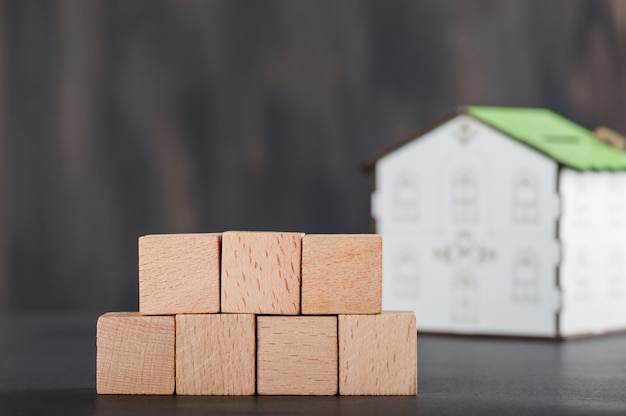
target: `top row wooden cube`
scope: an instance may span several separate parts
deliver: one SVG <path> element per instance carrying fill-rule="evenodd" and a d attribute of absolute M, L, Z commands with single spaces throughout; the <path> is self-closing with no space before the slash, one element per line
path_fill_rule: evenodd
<path fill-rule="evenodd" d="M 239 232 L 230 231 L 220 234 L 155 235 L 139 238 L 139 270 L 140 312 L 147 315 L 193 313 L 249 313 L 275 315 L 380 314 L 382 305 L 382 241 L 379 235 L 306 235 L 299 233 Z"/>
<path fill-rule="evenodd" d="M 222 268 L 221 311 L 228 313 L 247 313 L 285 315 L 300 314 L 301 256 L 303 233 L 236 232 L 224 232 L 222 243 Z"/>
<path fill-rule="evenodd" d="M 302 263 L 302 313 L 309 315 L 338 314 L 380 314 L 382 307 L 382 238 L 378 235 L 307 235 L 303 238 Z"/>
<path fill-rule="evenodd" d="M 185 313 L 220 313 L 220 276 L 221 234 L 173 234 L 171 235 L 151 235 L 140 237 L 138 245 L 139 257 L 139 310 L 142 315 L 169 315 Z"/>

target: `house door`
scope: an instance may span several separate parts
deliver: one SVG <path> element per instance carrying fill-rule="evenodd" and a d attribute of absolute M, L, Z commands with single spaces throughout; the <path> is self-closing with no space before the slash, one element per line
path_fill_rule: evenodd
<path fill-rule="evenodd" d="M 460 324 L 475 324 L 478 320 L 479 303 L 478 288 L 478 283 L 476 277 L 468 269 L 460 272 L 454 277 L 452 285 L 452 322 Z"/>
<path fill-rule="evenodd" d="M 480 323 L 480 309 L 481 277 L 485 272 L 485 266 L 496 259 L 495 247 L 485 241 L 488 213 L 485 212 L 487 207 L 485 202 L 488 186 L 487 164 L 480 160 L 480 155 L 474 154 L 470 148 L 466 148 L 449 161 L 444 170 L 442 188 L 444 192 L 442 200 L 445 215 L 444 230 L 446 241 L 434 250 L 435 258 L 445 266 L 451 282 L 450 296 L 451 314 L 451 325 L 476 326 Z"/>

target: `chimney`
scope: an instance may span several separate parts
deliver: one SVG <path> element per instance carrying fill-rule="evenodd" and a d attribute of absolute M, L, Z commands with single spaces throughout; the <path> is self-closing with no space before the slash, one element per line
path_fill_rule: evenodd
<path fill-rule="evenodd" d="M 609 145 L 617 149 L 626 150 L 626 137 L 615 131 L 605 126 L 599 126 L 594 129 L 594 134 L 596 138 L 604 143 Z"/>

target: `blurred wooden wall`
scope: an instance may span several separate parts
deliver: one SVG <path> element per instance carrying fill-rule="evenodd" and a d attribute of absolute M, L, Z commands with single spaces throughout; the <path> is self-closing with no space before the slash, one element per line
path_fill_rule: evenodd
<path fill-rule="evenodd" d="M 116 310 L 137 308 L 137 236 L 148 233 L 221 231 L 226 229 L 295 230 L 310 232 L 369 232 L 369 179 L 357 170 L 365 157 L 461 104 L 547 106 L 591 128 L 600 123 L 626 132 L 626 2 L 585 0 L 313 1 L 121 1 L 117 0 L 75 1 L 0 0 L 0 310 Z"/>

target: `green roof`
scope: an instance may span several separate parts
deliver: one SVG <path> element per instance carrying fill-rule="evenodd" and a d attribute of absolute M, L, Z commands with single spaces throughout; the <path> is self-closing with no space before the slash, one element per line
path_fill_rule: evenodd
<path fill-rule="evenodd" d="M 538 150 L 565 166 L 579 170 L 626 170 L 626 152 L 615 148 L 598 140 L 591 131 L 547 109 L 499 107 L 472 107 L 466 109 L 467 113 L 477 119 L 509 136 Z"/>

